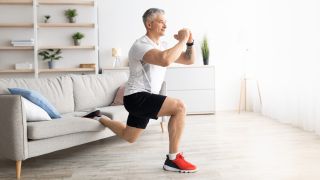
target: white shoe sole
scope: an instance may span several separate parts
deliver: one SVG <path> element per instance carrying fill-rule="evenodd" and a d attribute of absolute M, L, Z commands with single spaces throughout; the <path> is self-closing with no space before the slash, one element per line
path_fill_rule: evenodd
<path fill-rule="evenodd" d="M 167 165 L 164 165 L 163 168 L 164 170 L 169 171 L 175 172 L 186 173 L 192 173 L 197 172 L 198 169 L 192 170 L 183 170 L 171 167 Z"/>

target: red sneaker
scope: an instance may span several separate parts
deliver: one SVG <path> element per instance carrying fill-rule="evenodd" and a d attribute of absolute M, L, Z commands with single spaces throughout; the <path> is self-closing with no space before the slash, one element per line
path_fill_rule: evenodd
<path fill-rule="evenodd" d="M 163 167 L 164 170 L 177 172 L 186 173 L 190 173 L 195 172 L 197 171 L 197 167 L 194 165 L 185 160 L 182 154 L 183 153 L 178 153 L 175 160 L 170 160 L 168 154 L 166 160 Z"/>

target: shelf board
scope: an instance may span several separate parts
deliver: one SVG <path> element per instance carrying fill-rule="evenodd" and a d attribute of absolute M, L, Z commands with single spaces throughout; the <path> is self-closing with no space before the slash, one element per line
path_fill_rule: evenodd
<path fill-rule="evenodd" d="M 0 73 L 32 73 L 35 71 L 32 69 L 18 69 L 20 70 L 12 69 L 8 69 L 6 70 L 0 70 Z"/>
<path fill-rule="evenodd" d="M 35 48 L 32 46 L 15 46 L 17 47 L 11 46 L 0 46 L 0 50 L 32 50 Z"/>
<path fill-rule="evenodd" d="M 73 50 L 81 49 L 84 50 L 94 50 L 95 48 L 95 46 L 61 46 L 55 45 L 57 46 L 43 46 L 39 47 L 39 50 L 50 49 L 58 49 Z"/>
<path fill-rule="evenodd" d="M 104 68 L 101 70 L 129 70 L 129 67 L 125 66 L 120 66 L 122 67 L 117 67 L 113 68 L 113 67 Z"/>
<path fill-rule="evenodd" d="M 48 73 L 53 72 L 51 73 L 58 72 L 94 72 L 95 70 L 95 68 L 57 68 L 53 69 L 39 69 L 39 73 L 43 73 L 46 72 Z"/>
<path fill-rule="evenodd" d="M 33 23 L 0 23 L 0 28 L 33 28 Z"/>
<path fill-rule="evenodd" d="M 94 28 L 95 26 L 95 24 L 93 23 L 39 23 L 38 26 L 40 28 L 54 28 L 69 27 L 86 28 Z"/>
<path fill-rule="evenodd" d="M 34 0 L 0 0 L 0 4 L 13 5 L 32 5 L 33 1 Z"/>
<path fill-rule="evenodd" d="M 39 0 L 38 3 L 38 4 L 43 5 L 81 5 L 90 6 L 94 6 L 94 1 L 92 0 Z"/>

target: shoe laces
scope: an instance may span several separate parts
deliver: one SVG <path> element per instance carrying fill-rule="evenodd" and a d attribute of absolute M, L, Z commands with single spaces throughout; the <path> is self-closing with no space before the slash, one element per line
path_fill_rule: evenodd
<path fill-rule="evenodd" d="M 178 154 L 177 153 L 177 158 L 184 160 L 184 157 L 182 152 Z"/>

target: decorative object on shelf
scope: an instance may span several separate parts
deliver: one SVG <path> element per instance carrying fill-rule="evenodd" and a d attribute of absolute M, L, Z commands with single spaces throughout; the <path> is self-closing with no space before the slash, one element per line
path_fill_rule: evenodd
<path fill-rule="evenodd" d="M 69 9 L 65 11 L 65 15 L 68 19 L 70 23 L 75 23 L 76 21 L 75 17 L 78 15 L 77 12 L 77 10 L 75 9 Z"/>
<path fill-rule="evenodd" d="M 79 67 L 82 68 L 95 68 L 96 66 L 97 65 L 93 63 L 91 64 L 80 64 Z"/>
<path fill-rule="evenodd" d="M 16 63 L 15 66 L 16 71 L 17 70 L 21 70 L 32 69 L 32 64 L 30 63 Z"/>
<path fill-rule="evenodd" d="M 58 60 L 62 58 L 61 53 L 61 49 L 55 49 L 57 50 L 51 49 L 46 49 L 48 50 L 44 50 L 38 53 L 41 57 L 42 55 L 42 57 L 44 61 L 49 59 L 48 64 L 49 69 L 53 69 L 55 64 L 54 63 L 55 60 Z"/>
<path fill-rule="evenodd" d="M 113 68 L 120 67 L 121 65 L 121 59 L 120 61 L 121 53 L 121 49 L 119 48 L 112 48 L 112 57 L 113 57 L 115 58 L 113 64 Z"/>
<path fill-rule="evenodd" d="M 44 23 L 48 23 L 51 16 L 49 15 L 45 15 L 44 18 Z"/>
<path fill-rule="evenodd" d="M 84 34 L 79 32 L 76 32 L 75 35 L 74 33 L 72 37 L 74 41 L 74 45 L 76 46 L 80 46 L 81 42 L 80 40 L 83 38 L 84 38 Z"/>
<path fill-rule="evenodd" d="M 34 46 L 34 39 L 23 39 L 21 40 L 11 40 L 11 44 L 15 47 L 30 46 Z"/>
<path fill-rule="evenodd" d="M 203 40 L 201 44 L 201 48 L 203 60 L 204 65 L 208 65 L 209 63 L 209 59 L 210 51 L 208 43 L 208 40 L 206 36 L 203 38 Z"/>

